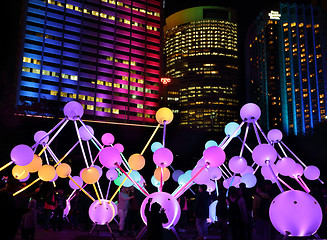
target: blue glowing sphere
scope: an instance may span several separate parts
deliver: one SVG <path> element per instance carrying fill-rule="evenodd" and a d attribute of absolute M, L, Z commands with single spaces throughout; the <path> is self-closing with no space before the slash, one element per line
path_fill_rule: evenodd
<path fill-rule="evenodd" d="M 151 149 L 151 150 L 153 153 L 160 148 L 164 147 L 163 146 L 160 142 L 154 142 L 153 144 L 152 142 Z"/>
<path fill-rule="evenodd" d="M 225 126 L 224 131 L 227 136 L 232 136 L 232 134 L 236 131 L 239 126 L 239 124 L 235 122 L 231 122 L 229 123 Z M 233 137 L 237 137 L 241 132 L 241 129 L 239 129 L 235 134 Z"/>
<path fill-rule="evenodd" d="M 217 142 L 213 140 L 210 140 L 206 142 L 205 145 L 205 149 L 206 149 L 212 146 L 218 146 Z"/>

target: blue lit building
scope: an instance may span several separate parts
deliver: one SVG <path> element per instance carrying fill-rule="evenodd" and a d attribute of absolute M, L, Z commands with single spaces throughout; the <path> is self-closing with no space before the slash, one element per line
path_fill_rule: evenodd
<path fill-rule="evenodd" d="M 262 110 L 262 123 L 267 129 L 276 128 L 282 129 L 286 134 L 304 134 L 314 127 L 316 124 L 326 118 L 327 70 L 327 57 L 326 52 L 327 30 L 325 13 L 318 7 L 286 3 L 280 5 L 279 11 L 273 11 L 269 13 L 262 13 L 257 19 L 248 32 L 247 39 L 247 71 L 248 101 L 252 101 L 258 103 Z"/>
<path fill-rule="evenodd" d="M 18 91 L 16 104 L 20 111 L 33 115 L 41 115 L 52 116 L 64 106 L 66 102 L 73 100 L 78 101 L 83 105 L 85 118 L 103 121 L 120 121 L 138 123 L 155 123 L 154 117 L 159 104 L 160 27 L 160 21 L 161 1 L 157 0 L 55 0 L 28 0 L 26 5 L 20 73 L 18 79 Z"/>

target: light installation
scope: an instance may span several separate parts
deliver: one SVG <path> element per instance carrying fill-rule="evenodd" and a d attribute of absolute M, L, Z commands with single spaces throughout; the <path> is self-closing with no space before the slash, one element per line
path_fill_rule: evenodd
<path fill-rule="evenodd" d="M 12 161 L 1 167 L 0 171 L 15 163 L 12 171 L 15 178 L 26 181 L 31 174 L 37 172 L 38 177 L 13 195 L 15 196 L 39 181 L 54 181 L 58 178 L 69 178 L 69 184 L 73 190 L 67 202 L 73 198 L 76 190 L 84 192 L 93 202 L 89 208 L 89 215 L 94 224 L 93 228 L 97 225 L 106 225 L 112 234 L 109 224 L 117 214 L 117 207 L 113 200 L 122 186 L 128 187 L 134 185 L 145 197 L 140 210 L 145 226 L 136 238 L 141 238 L 146 230 L 147 220 L 144 211 L 149 198 L 158 203 L 164 208 L 167 215 L 168 221 L 163 227 L 172 230 L 179 240 L 179 237 L 174 227 L 178 223 L 181 212 L 177 199 L 194 184 L 207 184 L 209 192 L 218 192 L 217 180 L 224 178 L 223 187 L 237 186 L 243 181 L 249 189 L 255 185 L 257 180 L 255 174 L 260 172 L 264 178 L 276 183 L 281 192 L 272 202 L 269 211 L 270 219 L 274 227 L 282 234 L 286 236 L 308 236 L 316 234 L 322 220 L 322 211 L 317 201 L 309 194 L 310 190 L 306 184 L 302 176 L 309 180 L 319 180 L 320 172 L 317 167 L 305 165 L 282 140 L 283 134 L 277 129 L 270 130 L 266 136 L 257 121 L 261 114 L 260 107 L 250 102 L 240 109 L 241 123 L 228 123 L 225 128 L 226 137 L 219 144 L 213 140 L 209 140 L 205 145 L 203 155 L 194 168 L 185 172 L 181 170 L 175 170 L 170 166 L 173 162 L 173 153 L 165 147 L 166 127 L 173 119 L 173 114 L 171 110 L 165 107 L 158 110 L 156 114 L 157 126 L 142 151 L 131 155 L 128 160 L 123 156 L 124 146 L 119 143 L 114 144 L 115 139 L 112 134 L 106 133 L 102 136 L 100 141 L 96 138 L 93 129 L 89 126 L 85 125 L 81 119 L 83 115 L 83 107 L 78 103 L 73 101 L 66 104 L 64 110 L 65 117 L 49 132 L 39 131 L 34 136 L 35 144 L 31 147 L 21 144 L 13 148 L 10 155 Z M 156 142 L 152 143 L 153 160 L 157 167 L 151 180 L 152 184 L 158 188 L 157 192 L 149 193 L 143 185 L 144 180 L 139 171 L 145 166 L 146 161 L 143 155 L 161 125 L 163 128 L 163 138 L 162 143 Z M 78 140 L 60 160 L 49 146 L 70 120 L 73 122 L 76 130 Z M 63 162 L 73 149 L 79 145 L 85 162 L 85 168 L 81 169 L 80 176 L 71 176 L 71 168 L 68 164 Z M 240 139 L 242 144 L 239 155 L 231 157 L 227 163 L 225 149 L 233 139 Z M 171 193 L 163 192 L 163 186 L 171 175 L 168 166 L 173 169 L 172 177 L 180 185 Z M 104 169 L 108 169 L 105 175 L 109 182 L 106 196 L 103 194 L 99 181 Z M 293 190 L 279 175 L 291 177 L 298 182 L 302 190 Z M 246 142 L 251 125 L 258 143 L 252 150 Z M 118 181 L 118 187 L 113 195 L 109 197 L 110 185 L 112 181 Z M 253 162 L 250 166 L 244 156 L 246 149 L 251 153 Z M 84 190 L 86 184 L 93 186 L 96 198 Z M 93 157 L 90 150 L 90 142 L 98 149 L 97 155 Z M 47 158 L 47 154 L 51 155 L 56 163 L 53 167 Z M 246 125 L 243 138 L 240 137 L 241 129 Z M 43 147 L 39 153 L 35 154 L 38 146 Z M 282 184 L 290 190 L 284 191 Z M 210 217 L 215 221 L 215 215 Z M 45 164 L 41 157 L 45 157 Z"/>

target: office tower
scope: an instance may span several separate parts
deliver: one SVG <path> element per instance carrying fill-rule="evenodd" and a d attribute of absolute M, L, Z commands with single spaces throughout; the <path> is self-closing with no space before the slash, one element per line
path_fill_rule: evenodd
<path fill-rule="evenodd" d="M 83 118 L 105 121 L 117 121 L 139 123 L 155 123 L 154 115 L 159 105 L 159 80 L 160 20 L 161 2 L 157 0 L 137 0 L 131 1 L 119 0 L 82 0 L 78 1 L 58 0 L 27 0 L 23 37 L 24 41 L 21 59 L 21 73 L 18 79 L 17 107 L 22 111 L 29 114 L 51 116 L 70 100 L 79 101 L 85 109 Z"/>
<path fill-rule="evenodd" d="M 259 97 L 261 102 L 266 102 L 267 106 L 266 109 L 270 108 L 275 104 L 280 104 L 280 118 L 276 120 L 281 122 L 282 130 L 288 134 L 305 134 L 326 117 L 326 92 L 327 88 L 326 63 L 326 32 L 325 13 L 318 7 L 307 5 L 287 4 L 280 4 L 280 14 L 278 22 L 278 32 L 273 39 L 278 42 L 279 47 L 278 52 L 273 57 L 275 64 L 270 66 L 272 57 L 267 58 L 272 51 L 269 47 L 270 38 L 262 38 L 262 34 L 254 37 L 253 31 L 249 40 L 250 55 L 248 57 L 250 65 L 260 64 L 262 69 L 270 70 L 273 68 L 279 68 L 279 78 L 270 78 L 268 82 L 264 78 L 265 71 L 258 70 L 256 74 L 247 74 L 252 77 L 248 81 L 253 85 L 257 82 L 263 82 Z M 254 46 L 259 45 L 258 40 L 265 41 L 266 48 L 251 49 Z M 264 85 L 269 86 L 269 81 L 274 82 L 275 87 L 264 91 Z M 269 115 L 271 111 L 267 111 L 268 118 L 271 123 L 274 123 L 274 115 Z M 270 128 L 275 126 L 270 124 Z M 267 101 L 263 99 L 270 99 Z"/>
<path fill-rule="evenodd" d="M 227 8 L 212 6 L 200 6 L 186 9 L 175 13 L 167 17 L 164 28 L 164 43 L 165 75 L 171 78 L 171 82 L 167 86 L 167 94 L 165 97 L 167 101 L 167 105 L 176 113 L 176 119 L 181 126 L 217 131 L 222 130 L 226 124 L 239 118 L 239 101 L 238 97 L 239 77 L 237 38 L 237 25 L 235 21 L 235 14 L 231 9 Z"/>

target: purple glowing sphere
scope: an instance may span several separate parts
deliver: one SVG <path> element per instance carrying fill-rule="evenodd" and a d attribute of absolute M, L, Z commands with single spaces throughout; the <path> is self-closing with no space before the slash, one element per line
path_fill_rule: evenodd
<path fill-rule="evenodd" d="M 111 133 L 105 133 L 101 138 L 101 140 L 104 146 L 108 146 L 114 143 L 115 138 L 114 137 Z"/>
<path fill-rule="evenodd" d="M 209 171 L 209 175 L 210 179 L 215 180 L 219 180 L 222 176 L 222 171 L 217 167 L 211 167 L 207 170 Z"/>
<path fill-rule="evenodd" d="M 252 173 L 247 173 L 243 175 L 242 176 L 240 180 L 240 182 L 244 183 L 246 184 L 246 188 L 251 188 L 255 186 L 257 182 L 257 180 L 256 176 Z"/>
<path fill-rule="evenodd" d="M 225 153 L 223 149 L 217 146 L 212 146 L 204 150 L 203 154 L 203 158 L 206 163 L 209 163 L 210 167 L 217 167 L 221 166 L 224 162 L 226 158 L 226 157 Z"/>
<path fill-rule="evenodd" d="M 247 160 L 246 162 L 245 158 L 238 156 L 233 156 L 229 161 L 228 165 L 231 171 L 235 173 L 240 173 L 244 171 L 246 169 L 247 165 Z"/>
<path fill-rule="evenodd" d="M 253 173 L 254 171 L 254 169 L 250 166 L 248 166 L 244 169 L 246 170 L 244 170 L 239 174 L 242 176 L 246 174 L 247 173 Z"/>
<path fill-rule="evenodd" d="M 11 150 L 11 151 L 10 155 L 11 159 L 16 165 L 23 166 L 27 165 L 32 162 L 32 161 L 34 157 L 34 153 L 31 147 L 28 146 L 23 144 L 21 144 L 16 146 Z"/>
<path fill-rule="evenodd" d="M 231 186 L 236 186 L 234 187 L 238 186 L 239 182 L 240 184 L 241 177 L 239 176 L 236 176 L 228 178 L 223 181 L 223 186 L 227 189 Z"/>
<path fill-rule="evenodd" d="M 276 165 L 271 163 L 270 162 L 270 166 L 269 168 L 269 166 L 262 166 L 261 169 L 261 173 L 265 180 L 271 180 L 273 182 L 275 181 L 275 177 L 276 176 L 277 176 L 278 175 L 278 171 Z M 270 168 L 271 166 L 272 169 L 275 175 L 274 176 Z"/>
<path fill-rule="evenodd" d="M 115 143 L 113 147 L 117 149 L 120 153 L 123 153 L 124 149 L 124 146 L 122 144 L 118 143 L 116 143 L 116 145 Z"/>
<path fill-rule="evenodd" d="M 319 178 L 320 174 L 320 170 L 315 166 L 311 165 L 312 166 L 307 166 L 304 170 L 304 176 L 309 180 L 315 180 Z"/>
<path fill-rule="evenodd" d="M 192 170 L 191 175 L 193 178 L 198 172 L 199 174 L 192 180 L 197 184 L 205 184 L 210 180 L 210 176 L 207 168 L 205 168 L 201 171 L 202 166 L 198 166 L 196 167 Z"/>
<path fill-rule="evenodd" d="M 161 168 L 167 167 L 172 163 L 173 159 L 173 153 L 167 148 L 166 148 L 163 147 L 156 150 L 153 155 L 153 160 L 155 164 L 159 167 L 163 167 Z"/>
<path fill-rule="evenodd" d="M 302 191 L 296 190 L 290 190 L 279 194 L 279 195 L 274 198 L 270 206 L 269 213 L 271 222 L 278 232 L 284 235 L 288 232 L 290 232 L 290 236 L 300 237 L 313 235 L 317 231 L 321 224 L 322 220 L 322 211 L 320 206 L 316 199 L 307 193 Z"/>
<path fill-rule="evenodd" d="M 118 176 L 118 172 L 114 169 L 109 169 L 106 173 L 106 175 L 107 179 L 111 181 L 116 179 Z"/>
<path fill-rule="evenodd" d="M 254 162 L 260 166 L 264 166 L 266 165 L 266 161 L 268 161 L 271 163 L 273 163 L 277 158 L 277 152 L 273 146 L 269 144 L 259 144 L 253 149 L 252 156 Z"/>
<path fill-rule="evenodd" d="M 240 115 L 243 121 L 248 122 L 253 122 L 257 121 L 260 117 L 261 115 L 261 111 L 259 107 L 256 104 L 252 103 L 248 103 L 243 106 L 240 111 Z"/>
<path fill-rule="evenodd" d="M 161 207 L 165 209 L 165 212 L 168 219 L 167 223 L 163 224 L 164 229 L 169 229 L 177 224 L 179 220 L 181 212 L 180 206 L 177 200 L 171 195 L 165 192 L 155 192 L 150 194 L 146 197 L 142 203 L 140 210 L 141 216 L 144 223 L 147 224 L 147 220 L 144 211 L 145 213 L 145 208 L 147 203 L 150 198 L 152 198 L 152 200 L 151 204 L 153 204 L 155 202 L 160 203 Z M 151 209 L 151 205 L 150 206 L 150 211 Z"/>
<path fill-rule="evenodd" d="M 296 177 L 300 177 L 302 176 L 304 171 L 302 165 L 298 163 L 295 163 L 295 167 L 292 172 L 289 176 L 293 178 Z"/>
<path fill-rule="evenodd" d="M 35 133 L 34 136 L 34 140 L 36 143 L 43 144 L 48 142 L 49 140 L 49 136 L 46 136 L 47 133 L 44 131 L 39 131 Z M 47 137 L 44 137 L 45 136 Z"/>
<path fill-rule="evenodd" d="M 181 170 L 175 170 L 172 175 L 173 180 L 176 182 L 178 182 L 179 175 L 180 176 L 185 173 Z"/>
<path fill-rule="evenodd" d="M 73 189 L 80 189 L 78 188 L 83 186 L 83 179 L 79 176 L 73 176 L 72 179 L 80 186 L 77 186 L 70 178 L 69 182 L 69 186 Z"/>
<path fill-rule="evenodd" d="M 108 168 L 115 168 L 117 167 L 116 164 L 120 165 L 122 161 L 122 159 L 119 150 L 118 150 L 114 147 L 105 147 L 100 151 L 99 158 L 100 163 L 104 166 Z"/>
<path fill-rule="evenodd" d="M 70 120 L 75 120 L 79 118 L 82 118 L 84 111 L 83 106 L 79 103 L 75 101 L 70 101 L 72 102 L 68 102 L 64 107 L 64 115 Z"/>
<path fill-rule="evenodd" d="M 99 173 L 99 177 L 100 179 L 103 173 L 102 168 L 100 166 L 96 165 L 92 165 L 92 167 L 96 168 L 98 171 Z"/>
<path fill-rule="evenodd" d="M 215 182 L 214 182 L 210 180 L 205 183 L 207 186 L 207 192 L 211 193 L 211 192 L 215 191 L 216 187 L 216 186 Z"/>
<path fill-rule="evenodd" d="M 117 212 L 117 207 L 116 207 L 114 202 L 111 201 L 110 204 L 108 200 L 102 199 L 100 204 L 99 200 L 94 201 L 90 206 L 89 209 L 89 216 L 92 221 L 98 225 L 104 225 L 111 222 L 114 217 L 116 216 Z"/>
<path fill-rule="evenodd" d="M 85 125 L 85 127 L 83 126 L 82 125 L 79 129 L 79 133 L 82 140 L 87 141 L 91 140 L 94 134 L 94 131 L 92 127 L 88 125 Z"/>
<path fill-rule="evenodd" d="M 279 173 L 284 176 L 288 176 L 293 173 L 296 167 L 296 165 L 295 161 L 291 158 L 287 157 L 284 157 L 277 161 L 276 166 Z"/>
<path fill-rule="evenodd" d="M 272 143 L 277 143 L 281 141 L 283 137 L 283 135 L 281 131 L 277 129 L 272 129 L 268 132 L 267 136 L 268 140 Z"/>

